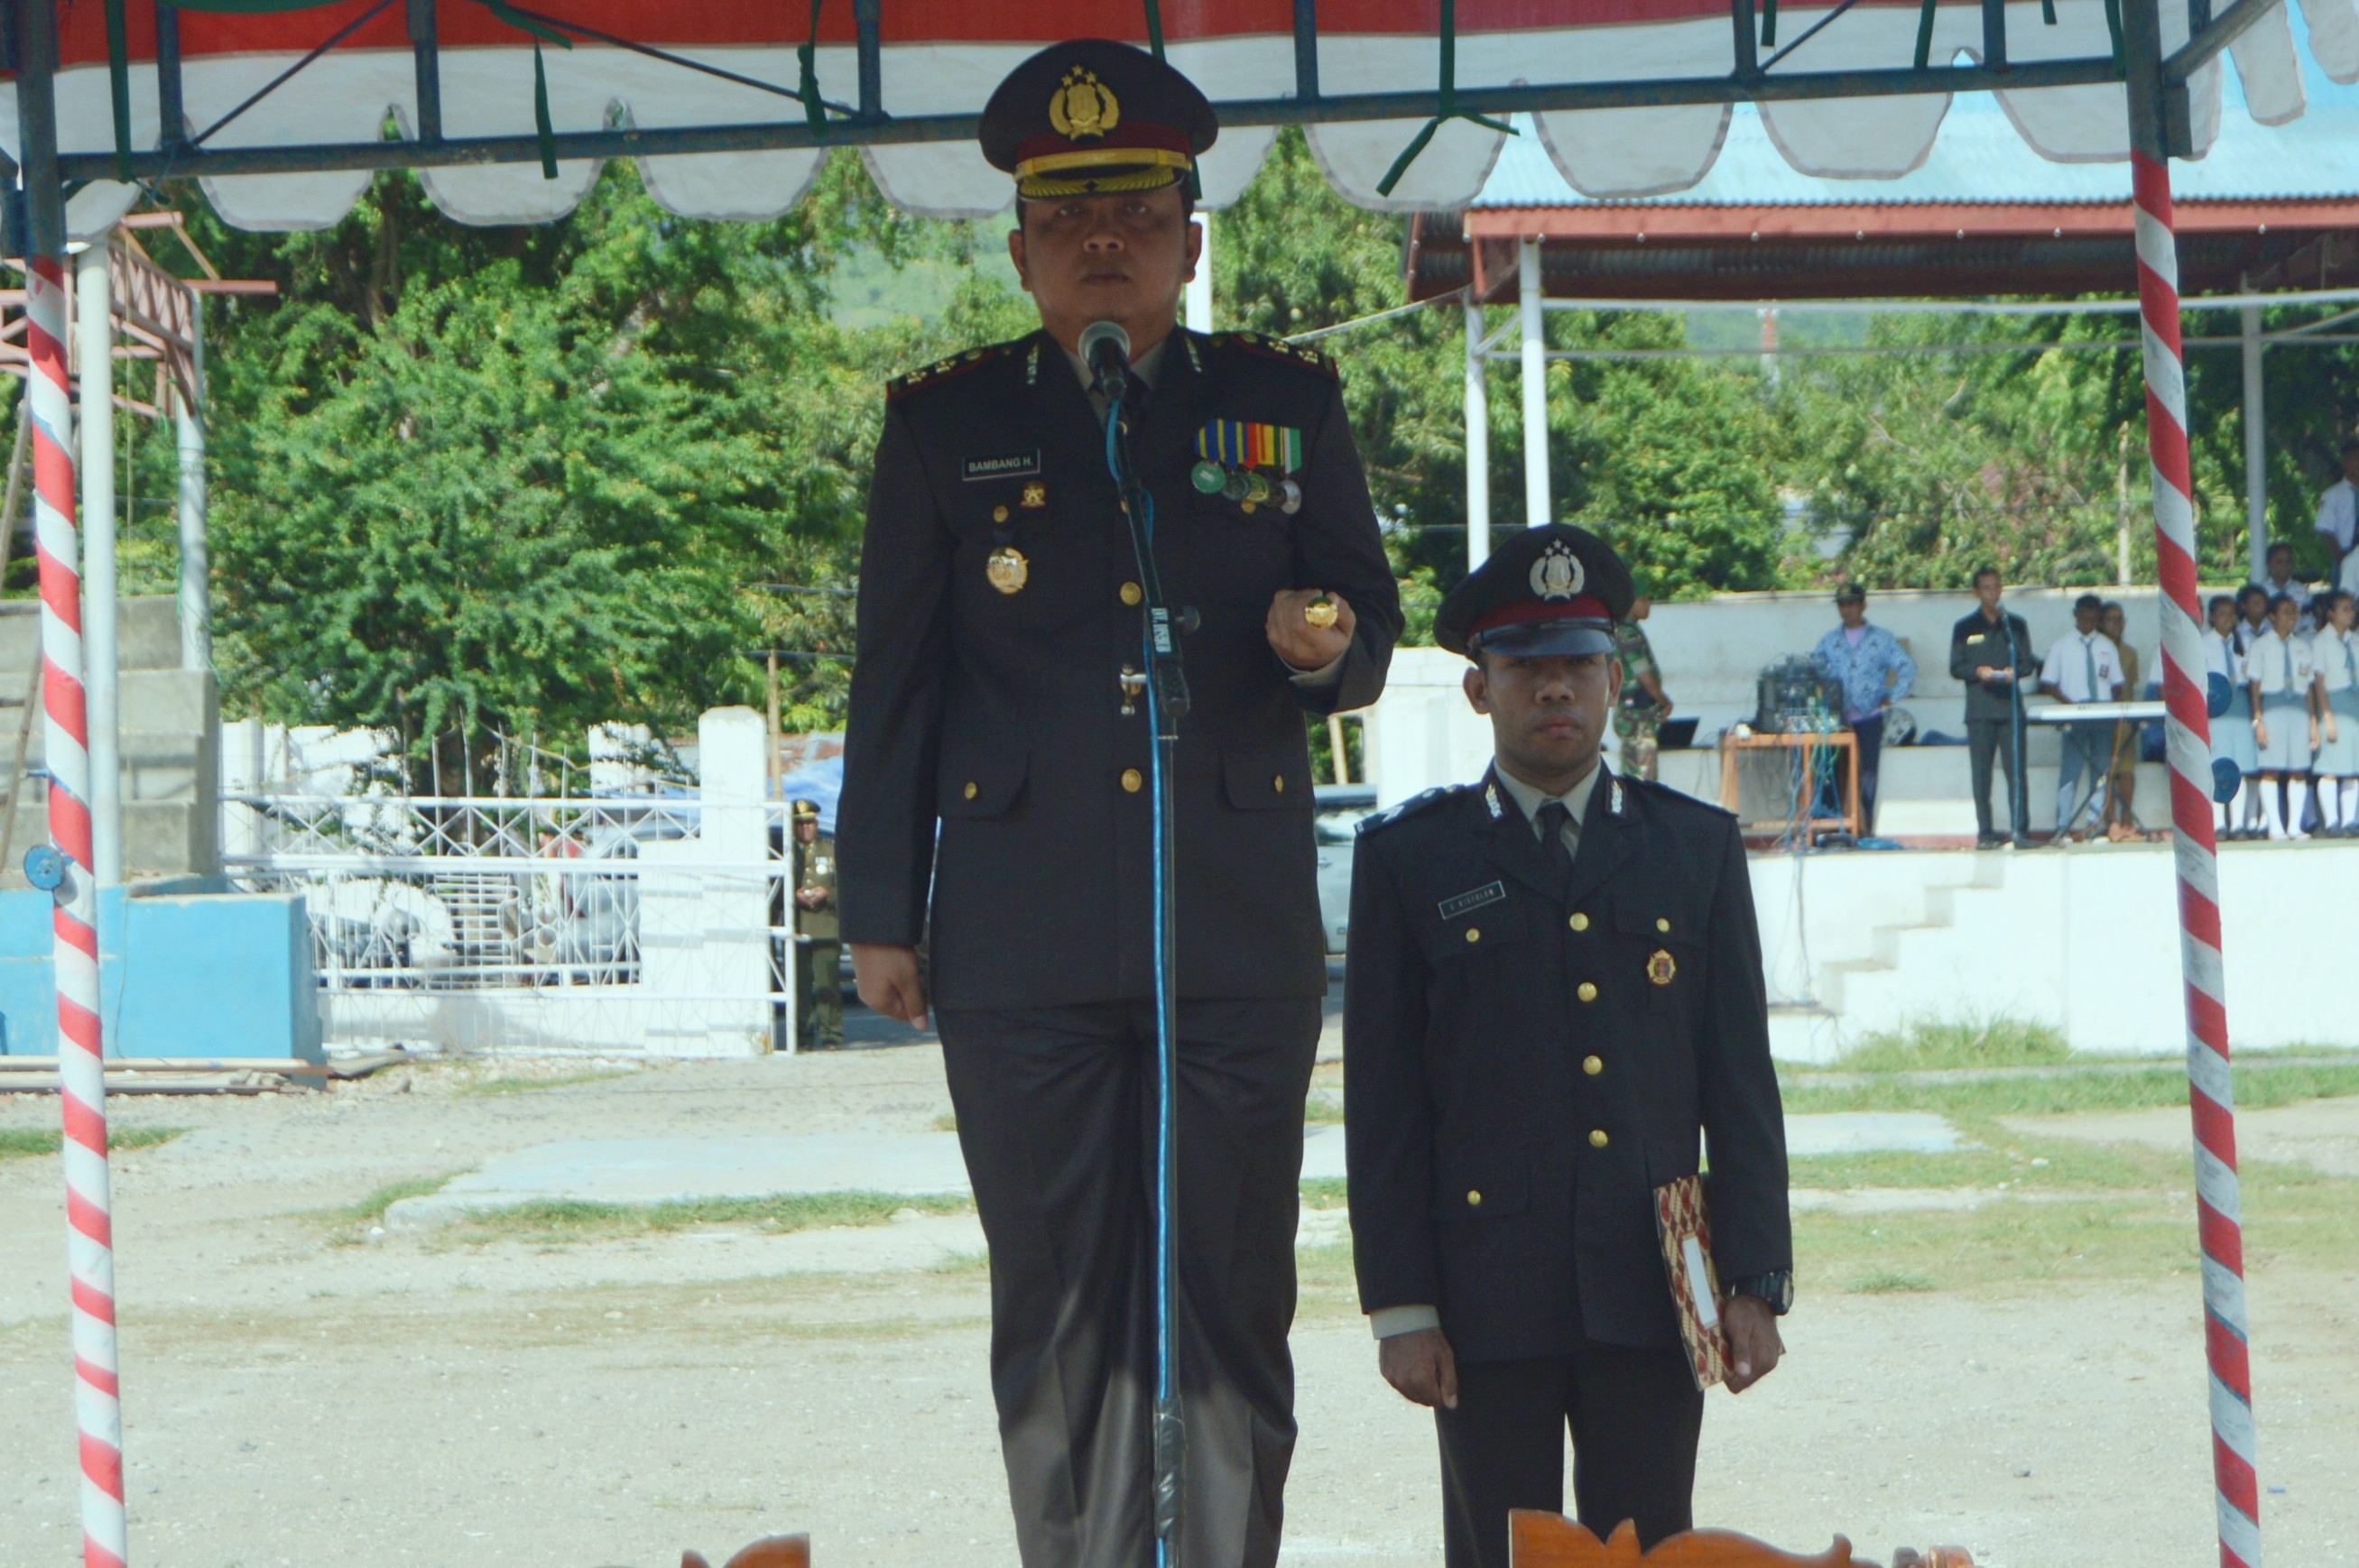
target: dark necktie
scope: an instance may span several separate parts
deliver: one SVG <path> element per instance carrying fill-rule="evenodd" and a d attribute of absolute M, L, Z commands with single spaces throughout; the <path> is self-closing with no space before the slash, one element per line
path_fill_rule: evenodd
<path fill-rule="evenodd" d="M 1542 805 L 1537 813 L 1536 820 L 1541 833 L 1542 849 L 1560 887 L 1569 882 L 1572 870 L 1572 855 L 1563 836 L 1570 818 L 1569 809 L 1562 802 L 1551 800 Z"/>

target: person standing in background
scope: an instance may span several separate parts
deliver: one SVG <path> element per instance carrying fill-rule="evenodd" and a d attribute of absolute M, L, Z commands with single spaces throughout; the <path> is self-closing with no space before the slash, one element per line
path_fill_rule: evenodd
<path fill-rule="evenodd" d="M 2328 538 L 2337 567 L 2329 580 L 2344 589 L 2359 588 L 2350 578 L 2359 574 L 2359 438 L 2346 438 L 2339 454 L 2343 477 L 2322 492 L 2314 524 L 2315 531 Z"/>
<path fill-rule="evenodd" d="M 1626 618 L 1614 627 L 1614 649 L 1625 673 L 1620 699 L 1613 718 L 1623 767 L 1626 775 L 1651 781 L 1656 780 L 1659 730 L 1674 709 L 1664 689 L 1648 640 L 1639 624 L 1650 615 L 1651 600 L 1642 594 L 1635 599 Z"/>
<path fill-rule="evenodd" d="M 1861 832 L 1864 837 L 1874 833 L 1881 749 L 1887 709 L 1912 694 L 1917 670 L 1915 661 L 1889 631 L 1865 621 L 1866 590 L 1854 582 L 1838 589 L 1834 600 L 1841 624 L 1822 636 L 1812 654 L 1813 664 L 1842 685 L 1844 719 L 1853 732 L 1858 753 Z"/>
<path fill-rule="evenodd" d="M 800 799 L 792 806 L 795 921 L 797 938 L 798 1032 L 800 1049 L 838 1049 L 843 1044 L 843 1019 L 840 973 L 842 951 L 837 899 L 837 864 L 832 837 L 821 833 L 816 803 Z"/>
<path fill-rule="evenodd" d="M 2133 810 L 2141 724 L 2124 718 L 2115 721 L 2109 773 L 2110 792 L 2106 806 L 2104 827 L 2109 839 L 2119 841 L 2135 838 L 2137 830 Z M 2141 695 L 2138 656 L 2126 637 L 2125 608 L 2118 601 L 2106 601 L 2101 610 L 2099 630 L 2114 644 L 2122 667 L 2124 698 L 2136 701 Z"/>
<path fill-rule="evenodd" d="M 2241 782 L 2237 794 L 2228 802 L 2214 801 L 2215 835 L 2225 840 L 2247 838 L 2257 809 L 2257 752 L 2254 739 L 2252 702 L 2236 603 L 2233 595 L 2213 595 L 2208 605 L 2210 629 L 2204 636 L 2207 675 L 2226 680 L 2230 690 L 2228 705 L 2212 723 L 2213 763 L 2225 760 L 2233 764 Z"/>
<path fill-rule="evenodd" d="M 2023 618 L 2002 609 L 2003 579 L 1995 566 L 1977 569 L 1972 581 L 1979 607 L 1953 625 L 1949 673 L 1966 686 L 1965 716 L 1970 743 L 1971 776 L 1978 827 L 1977 848 L 1996 848 L 2007 841 L 1995 832 L 1989 796 L 1994 756 L 2002 756 L 2009 786 L 2010 831 L 2017 845 L 2029 842 L 2017 737 L 2020 679 L 2038 674 L 2039 666 Z"/>
<path fill-rule="evenodd" d="M 2308 804 L 2308 774 L 2319 739 L 2319 723 L 2313 708 L 2314 684 L 2310 643 L 2298 633 L 2299 611 L 2291 598 L 2280 595 L 2270 602 L 2270 629 L 2256 641 L 2248 658 L 2248 679 L 2255 713 L 2254 729 L 2259 762 L 2259 795 L 2270 840 L 2307 838 L 2302 825 Z M 2284 785 L 2284 802 L 2280 806 L 2279 784 Z"/>
<path fill-rule="evenodd" d="M 2353 594 L 2336 588 L 2321 595 L 2315 603 L 2322 624 L 2310 642 L 2321 734 L 2314 766 L 2322 837 L 2359 837 L 2359 636 L 2354 635 L 2354 602 Z"/>
<path fill-rule="evenodd" d="M 2040 692 L 2060 703 L 2081 705 L 2119 700 L 2123 687 L 2118 649 L 2098 628 L 2103 604 L 2094 594 L 2083 594 L 2074 602 L 2074 631 L 2053 643 L 2040 672 Z M 2085 816 L 2093 824 L 2104 820 L 2110 759 L 2111 725 L 2098 721 L 2071 723 L 2063 727 L 2061 762 L 2058 784 L 2055 841 L 2060 845 L 2082 838 L 2080 823 Z M 2081 794 L 2083 776 L 2088 780 L 2087 795 Z"/>
<path fill-rule="evenodd" d="M 2290 544 L 2281 541 L 2269 545 L 2266 557 L 2266 575 L 2258 586 L 2271 600 L 2282 593 L 2294 600 L 2304 625 L 2310 624 L 2312 589 L 2309 584 L 2294 576 L 2293 553 Z"/>

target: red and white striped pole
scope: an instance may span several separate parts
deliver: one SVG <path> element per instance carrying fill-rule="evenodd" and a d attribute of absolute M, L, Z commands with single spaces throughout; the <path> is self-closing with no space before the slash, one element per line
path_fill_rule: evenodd
<path fill-rule="evenodd" d="M 56 160 L 54 17 L 50 0 L 18 0 L 18 80 L 27 276 L 27 336 L 36 536 L 42 604 L 43 691 L 50 837 L 65 864 L 53 920 L 71 1304 L 85 1568 L 123 1568 L 127 1548 L 101 1016 L 91 794 L 76 525 L 76 480 L 68 371 L 63 195 Z M 105 385 L 111 366 L 84 366 Z"/>
<path fill-rule="evenodd" d="M 2253 1410 L 2212 788 L 2206 665 L 2200 642 L 2202 614 L 2197 571 L 2184 369 L 2157 0 L 2128 0 L 2124 6 L 2124 45 L 2130 110 L 2136 234 L 2162 626 L 2167 739 L 2181 925 L 2180 946 L 2206 1328 L 2217 1526 L 2222 1568 L 2261 1568 L 2256 1430 Z"/>

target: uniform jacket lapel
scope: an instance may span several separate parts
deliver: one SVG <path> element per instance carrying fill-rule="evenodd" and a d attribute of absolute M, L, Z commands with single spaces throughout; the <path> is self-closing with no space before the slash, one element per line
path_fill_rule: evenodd
<path fill-rule="evenodd" d="M 1037 354 L 1037 374 L 1027 371 L 1035 412 L 1031 424 L 1044 447 L 1055 449 L 1063 459 L 1099 477 L 1106 474 L 1102 425 L 1062 347 L 1044 330 L 1034 334 L 1023 351 L 1028 362 Z"/>
<path fill-rule="evenodd" d="M 1201 412 L 1204 379 L 1199 367 L 1200 345 L 1184 328 L 1175 328 L 1167 342 L 1157 370 L 1156 384 L 1146 395 L 1144 427 L 1135 434 L 1135 459 L 1142 474 L 1158 477 L 1188 467 L 1190 445 L 1206 416 Z"/>
<path fill-rule="evenodd" d="M 1579 906 L 1644 844 L 1644 824 L 1630 808 L 1625 784 L 1600 761 L 1601 774 L 1593 791 L 1579 838 L 1567 903 Z"/>
<path fill-rule="evenodd" d="M 1479 804 L 1478 833 L 1484 838 L 1485 857 L 1496 867 L 1551 902 L 1561 902 L 1565 889 L 1531 825 L 1509 793 L 1497 783 L 1495 768 L 1487 772 L 1475 798 Z"/>

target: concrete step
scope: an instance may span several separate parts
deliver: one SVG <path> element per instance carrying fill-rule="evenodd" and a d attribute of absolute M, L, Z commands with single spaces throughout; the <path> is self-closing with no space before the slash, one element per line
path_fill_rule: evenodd
<path fill-rule="evenodd" d="M 209 729 L 214 698 L 211 676 L 203 671 L 127 669 L 121 671 L 118 690 L 119 726 L 123 730 L 186 731 L 193 734 Z M 39 699 L 39 685 L 24 665 L 0 662 L 0 730 L 12 739 L 19 705 L 29 688 L 37 704 Z M 34 734 L 40 733 L 40 715 L 36 712 Z"/>
<path fill-rule="evenodd" d="M 217 830 L 218 813 L 210 801 L 202 806 L 184 800 L 126 800 L 124 806 L 125 865 L 126 877 L 178 875 L 195 870 L 210 871 L 218 865 Z M 28 885 L 22 871 L 25 850 L 50 840 L 46 803 L 29 804 L 19 801 L 9 842 L 7 863 L 0 868 L 0 890 L 20 889 Z"/>
<path fill-rule="evenodd" d="M 177 601 L 169 596 L 130 596 L 118 600 L 117 622 L 118 665 L 126 674 L 134 670 L 176 670 L 181 665 Z M 0 600 L 0 671 L 21 672 L 28 666 L 38 637 L 39 604 L 33 599 Z"/>

